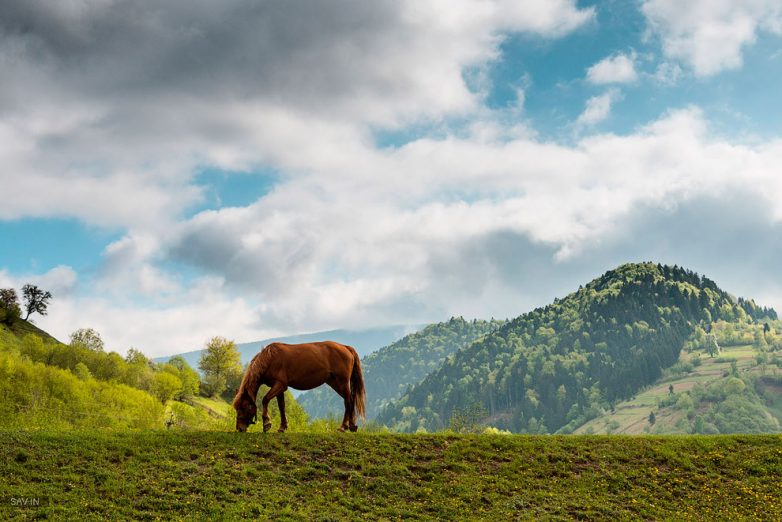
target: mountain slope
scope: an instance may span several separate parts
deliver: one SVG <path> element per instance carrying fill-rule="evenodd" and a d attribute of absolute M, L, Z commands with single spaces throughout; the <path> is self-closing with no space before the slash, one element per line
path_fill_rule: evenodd
<path fill-rule="evenodd" d="M 521 432 L 568 432 L 598 414 L 596 410 L 602 403 L 614 404 L 659 378 L 663 370 L 676 362 L 683 344 L 700 322 L 708 324 L 717 319 L 758 318 L 767 315 L 777 316 L 773 310 L 760 309 L 751 301 L 735 300 L 712 281 L 682 268 L 643 263 L 623 265 L 603 275 L 563 299 L 521 316 L 447 359 L 443 366 L 385 409 L 377 419 L 381 422 L 405 431 L 442 429 L 447 426 L 453 412 L 470 410 L 495 426 Z"/>
<path fill-rule="evenodd" d="M 241 359 L 241 363 L 245 365 L 264 347 L 272 342 L 295 343 L 303 343 L 317 341 L 330 340 L 353 346 L 361 356 L 365 356 L 395 341 L 412 332 L 419 330 L 424 325 L 395 325 L 356 330 L 339 329 L 271 338 L 253 342 L 237 344 Z M 192 367 L 197 369 L 203 349 L 155 358 L 154 362 L 166 362 L 173 357 L 180 355 Z"/>
<path fill-rule="evenodd" d="M 652 434 L 714 434 L 779 432 L 782 421 L 782 332 L 782 321 L 765 321 L 761 323 L 719 323 L 712 325 L 711 331 L 716 333 L 722 351 L 711 355 L 695 344 L 682 352 L 679 362 L 665 371 L 661 379 L 639 392 L 629 400 L 624 401 L 578 428 L 575 433 Z M 738 343 L 750 341 L 754 337 L 758 340 L 750 344 Z M 743 330 L 744 336 L 737 335 L 737 330 Z"/>
<path fill-rule="evenodd" d="M 440 366 L 446 357 L 468 344 L 501 326 L 505 321 L 465 320 L 461 316 L 442 323 L 430 325 L 420 331 L 411 334 L 369 355 L 362 359 L 362 368 L 367 391 L 367 417 L 371 420 L 386 403 L 401 396 L 411 384 L 415 384 Z M 302 394 L 298 399 L 301 406 L 313 417 L 324 417 L 330 414 L 341 415 L 344 410 L 341 399 L 333 390 L 324 386 Z"/>

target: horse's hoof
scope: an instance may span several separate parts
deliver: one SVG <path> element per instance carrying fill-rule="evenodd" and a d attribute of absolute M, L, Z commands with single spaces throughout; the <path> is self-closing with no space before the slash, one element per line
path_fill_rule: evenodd
<path fill-rule="evenodd" d="M 269 431 L 272 427 L 272 424 L 270 423 L 264 423 L 263 426 L 263 432 L 265 433 Z"/>
<path fill-rule="evenodd" d="M 354 425 L 349 427 L 350 432 L 357 432 L 358 428 L 358 427 Z"/>
<path fill-rule="evenodd" d="M 277 430 L 278 432 L 279 433 L 283 433 L 288 429 L 286 428 L 281 427 Z"/>
<path fill-rule="evenodd" d="M 337 431 L 341 433 L 344 433 L 346 430 L 344 426 L 340 426 Z"/>

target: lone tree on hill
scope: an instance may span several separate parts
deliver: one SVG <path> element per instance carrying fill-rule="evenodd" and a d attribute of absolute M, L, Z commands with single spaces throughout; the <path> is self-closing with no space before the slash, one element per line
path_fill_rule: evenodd
<path fill-rule="evenodd" d="M 73 332 L 70 336 L 70 342 L 71 346 L 80 346 L 96 352 L 104 352 L 104 343 L 99 333 L 91 328 L 82 328 Z"/>
<path fill-rule="evenodd" d="M 654 425 L 656 421 L 656 417 L 654 413 L 655 412 L 650 412 L 649 416 L 648 417 L 648 421 L 650 425 Z"/>
<path fill-rule="evenodd" d="M 199 361 L 199 367 L 204 375 L 203 383 L 205 392 L 210 396 L 220 396 L 228 387 L 229 383 L 238 383 L 242 375 L 242 369 L 239 352 L 234 342 L 221 337 L 215 337 L 210 339 Z"/>
<path fill-rule="evenodd" d="M 0 289 L 0 322 L 10 326 L 15 320 L 20 318 L 21 312 L 18 302 L 18 297 L 16 291 L 12 288 Z"/>
<path fill-rule="evenodd" d="M 52 297 L 51 292 L 41 290 L 35 285 L 27 284 L 22 287 L 24 306 L 26 313 L 24 320 L 27 321 L 31 314 L 36 312 L 43 316 L 47 315 L 48 311 L 47 310 L 49 301 Z"/>

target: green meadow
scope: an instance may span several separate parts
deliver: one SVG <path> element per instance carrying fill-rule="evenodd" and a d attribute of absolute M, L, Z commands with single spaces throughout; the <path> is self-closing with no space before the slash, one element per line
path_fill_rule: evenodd
<path fill-rule="evenodd" d="M 686 520 L 745 519 L 776 520 L 782 519 L 782 437 L 775 435 L 731 436 L 642 436 L 410 435 L 388 434 L 247 434 L 176 431 L 127 432 L 0 432 L 0 489 L 4 501 L 0 519 L 206 519 L 273 518 L 279 520 L 420 520 L 449 519 L 526 520 L 545 519 Z M 13 507 L 11 501 L 20 498 L 41 498 L 38 507 Z"/>

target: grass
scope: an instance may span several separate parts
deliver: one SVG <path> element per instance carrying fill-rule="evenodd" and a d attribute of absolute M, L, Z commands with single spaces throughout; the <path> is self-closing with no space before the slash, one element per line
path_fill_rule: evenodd
<path fill-rule="evenodd" d="M 151 432 L 95 433 L 0 432 L 0 518 L 115 519 L 209 519 L 270 518 L 283 520 L 400 519 L 618 519 L 760 519 L 782 519 L 782 436 L 609 437 L 603 436 L 475 436 L 360 434 L 243 434 L 211 432 Z M 10 507 L 10 497 L 43 497 L 43 507 Z"/>

